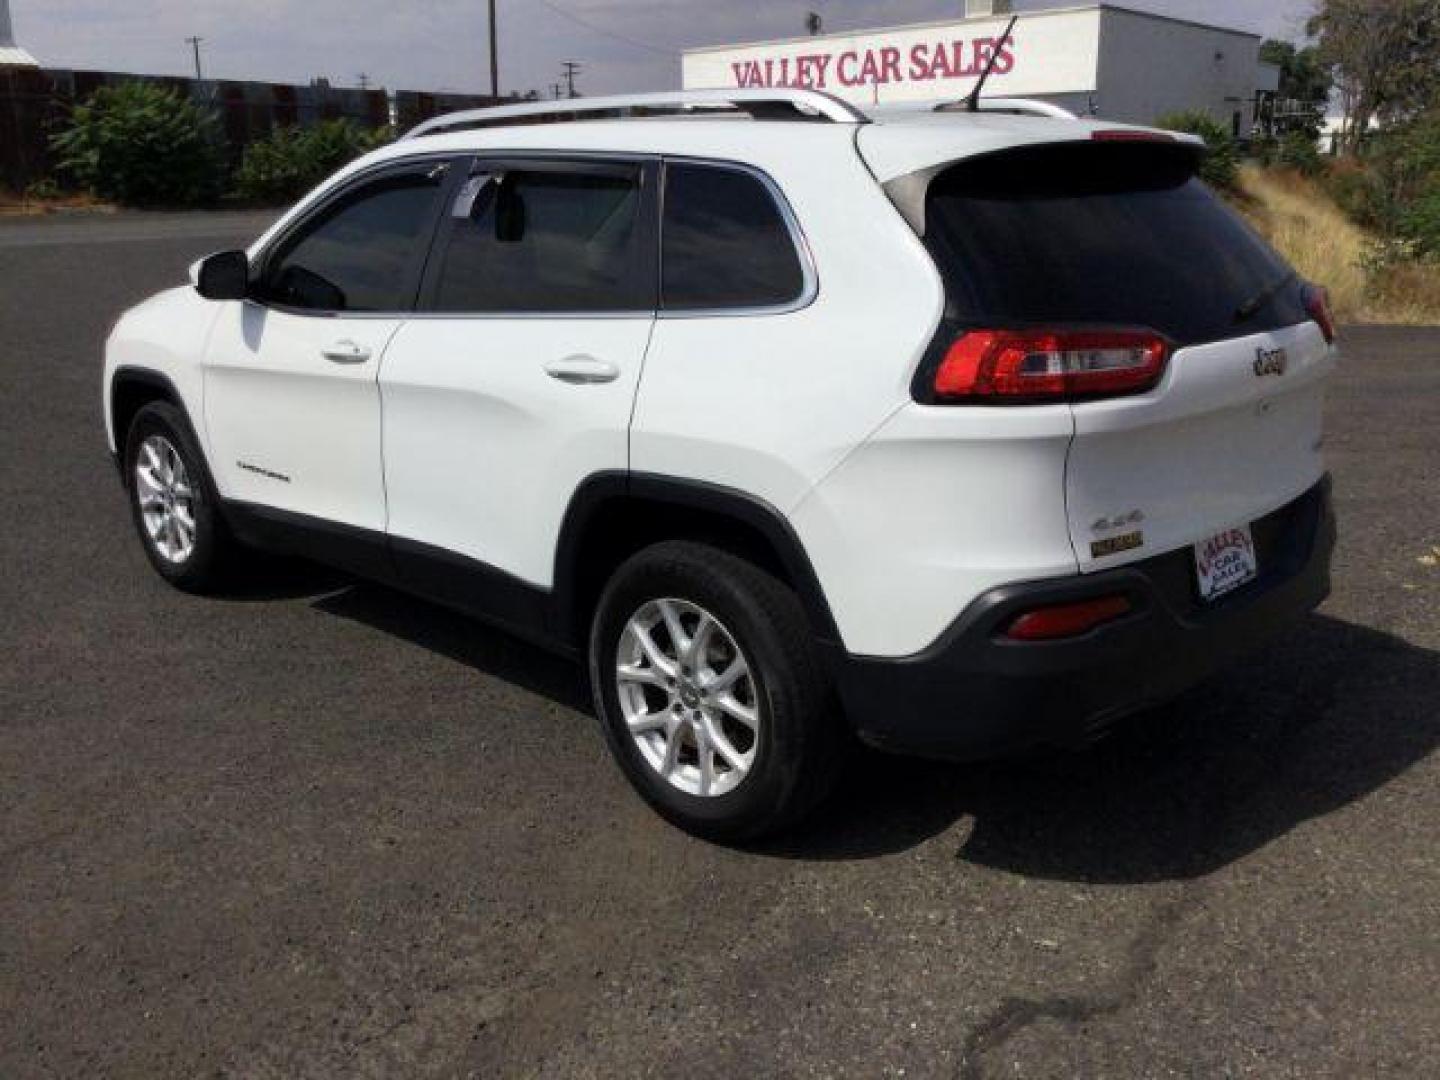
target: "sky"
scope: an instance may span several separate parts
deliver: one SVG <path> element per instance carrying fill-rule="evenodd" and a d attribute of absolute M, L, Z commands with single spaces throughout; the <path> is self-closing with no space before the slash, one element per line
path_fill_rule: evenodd
<path fill-rule="evenodd" d="M 355 85 L 363 73 L 372 85 L 400 89 L 486 92 L 489 84 L 486 0 L 9 0 L 16 38 L 42 65 L 166 74 L 192 74 L 193 60 L 187 37 L 200 35 L 205 77 L 301 82 L 323 75 L 336 85 Z M 802 35 L 807 10 L 820 12 L 827 32 L 948 19 L 964 11 L 961 0 L 616 0 L 498 0 L 501 91 L 550 93 L 565 59 L 582 63 L 576 88 L 588 94 L 677 88 L 680 80 L 679 52 L 686 48 Z M 1298 40 L 1314 0 L 1118 0 L 1126 6 Z M 1016 11 L 1076 5 L 1084 0 L 1015 0 Z"/>

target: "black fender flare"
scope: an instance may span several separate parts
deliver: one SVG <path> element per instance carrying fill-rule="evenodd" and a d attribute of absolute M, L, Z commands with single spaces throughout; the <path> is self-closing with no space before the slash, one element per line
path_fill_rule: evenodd
<path fill-rule="evenodd" d="M 120 422 L 117 405 L 122 387 L 130 386 L 146 387 L 159 392 L 153 396 L 168 402 L 180 410 L 203 453 L 203 445 L 199 440 L 198 430 L 182 396 L 174 383 L 167 375 L 154 369 L 132 365 L 120 365 L 111 373 L 106 407 L 115 445 L 112 456 L 123 486 L 125 481 L 122 463 L 124 458 L 126 431 Z"/>
<path fill-rule="evenodd" d="M 813 632 L 822 643 L 839 643 L 838 630 L 820 581 L 798 535 L 783 514 L 768 502 L 740 490 L 708 482 L 649 473 L 614 470 L 591 474 L 575 491 L 563 519 L 556 549 L 553 583 L 554 634 L 563 641 L 583 642 L 588 631 L 579 601 L 587 532 L 598 517 L 621 503 L 640 503 L 683 511 L 692 511 L 741 526 L 764 542 L 798 593 Z"/>

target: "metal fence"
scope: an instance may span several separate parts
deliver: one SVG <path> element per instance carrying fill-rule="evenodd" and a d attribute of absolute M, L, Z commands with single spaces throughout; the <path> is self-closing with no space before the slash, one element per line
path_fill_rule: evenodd
<path fill-rule="evenodd" d="M 54 163 L 49 144 L 50 136 L 64 124 L 71 109 L 102 87 L 136 80 L 161 85 L 217 112 L 231 163 L 238 163 L 245 147 L 278 127 L 313 124 L 325 120 L 348 118 L 370 128 L 395 123 L 401 130 L 439 114 L 498 103 L 489 96 L 426 92 L 332 87 L 322 81 L 306 85 L 151 76 L 112 72 L 0 67 L 0 186 L 21 192 L 34 183 L 52 176 Z"/>

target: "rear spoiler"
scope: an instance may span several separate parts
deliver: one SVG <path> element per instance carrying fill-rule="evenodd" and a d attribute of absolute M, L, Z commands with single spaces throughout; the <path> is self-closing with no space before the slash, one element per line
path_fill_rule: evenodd
<path fill-rule="evenodd" d="M 1197 171 L 1208 149 L 1204 141 L 1195 135 L 1153 129 L 1120 127 L 1116 128 L 1095 128 L 1086 138 L 1038 143 L 1031 142 L 939 163 L 895 178 L 881 185 L 887 195 L 917 236 L 924 238 L 926 229 L 926 199 L 931 182 L 944 171 L 971 163 L 1048 147 L 1086 146 L 1096 144 L 1109 144 L 1131 146 L 1141 143 L 1153 145 L 1158 154 L 1171 154 L 1187 158 L 1190 171 Z"/>

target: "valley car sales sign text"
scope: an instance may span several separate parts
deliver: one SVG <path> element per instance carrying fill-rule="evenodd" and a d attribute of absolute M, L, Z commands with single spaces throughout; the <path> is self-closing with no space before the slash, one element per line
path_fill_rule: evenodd
<path fill-rule="evenodd" d="M 683 56 L 683 81 L 685 88 L 816 88 L 861 104 L 962 97 L 981 72 L 1009 22 L 1007 18 L 933 24 L 842 36 L 813 37 L 780 42 L 689 51 Z M 1020 96 L 1034 94 L 1083 93 L 1094 91 L 1099 47 L 1099 11 L 1089 10 L 1023 15 L 1001 51 L 986 91 L 987 96 Z"/>

